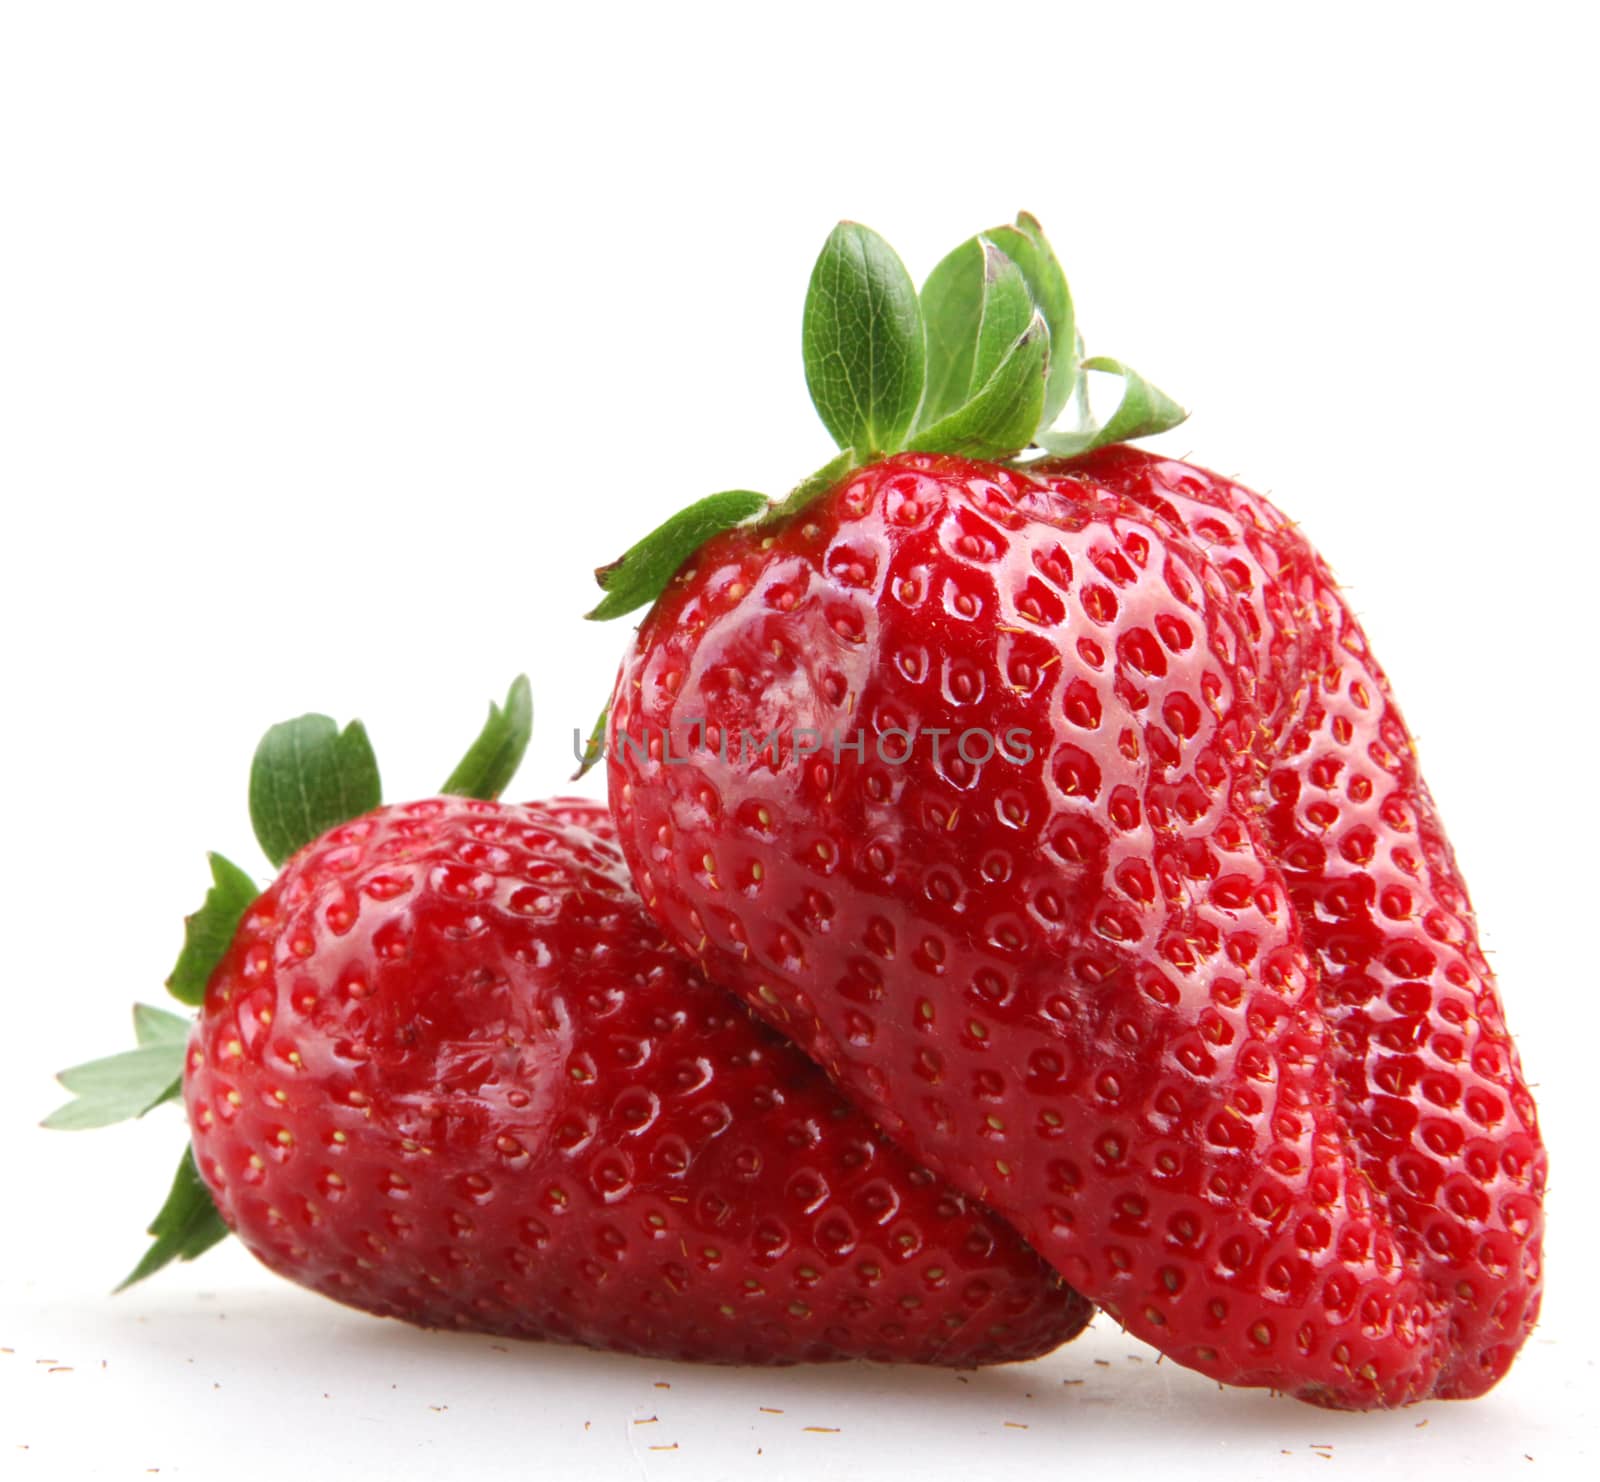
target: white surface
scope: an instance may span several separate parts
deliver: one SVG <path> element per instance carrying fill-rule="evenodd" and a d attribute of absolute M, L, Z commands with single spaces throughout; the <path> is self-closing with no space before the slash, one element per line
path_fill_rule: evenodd
<path fill-rule="evenodd" d="M 346 1312 L 256 1274 L 238 1249 L 203 1273 L 199 1266 L 104 1310 L 100 1295 L 24 1300 L 6 1326 L 21 1326 L 24 1346 L 7 1359 L 8 1428 L 26 1448 L 0 1460 L 6 1477 L 174 1476 L 248 1478 L 332 1477 L 726 1479 L 826 1476 L 832 1482 L 1092 1476 L 1111 1461 L 1144 1477 L 1317 1478 L 1324 1452 L 1338 1476 L 1412 1476 L 1431 1468 L 1452 1479 L 1560 1476 L 1595 1448 L 1567 1429 L 1589 1407 L 1597 1373 L 1591 1345 L 1538 1336 L 1493 1400 L 1363 1416 L 1330 1414 L 1256 1391 L 1224 1391 L 1125 1337 L 1102 1317 L 1084 1338 L 1041 1361 L 968 1373 L 856 1364 L 792 1370 L 714 1369 L 411 1330 Z"/>
<path fill-rule="evenodd" d="M 1570 7 L 1094 7 L 1053 4 L 880 21 L 859 8 L 370 6 L 9 5 L 0 15 L 0 617 L 5 668 L 5 1025 L 1 1040 L 0 1475 L 17 1478 L 426 1476 L 775 1477 L 1020 1477 L 1166 1464 L 1230 1479 L 1319 1468 L 1312 1442 L 1366 1477 L 1580 1472 L 1594 1422 L 1594 857 L 1594 358 L 1592 13 Z M 436 786 L 515 671 L 532 673 L 541 726 L 520 787 L 552 793 L 609 683 L 625 631 L 581 625 L 590 569 L 695 494 L 736 485 L 781 490 L 827 455 L 803 388 L 797 326 L 809 263 L 834 218 L 851 214 L 884 230 L 920 276 L 951 243 L 1026 206 L 1041 216 L 1067 261 L 1092 351 L 1123 356 L 1196 410 L 1165 444 L 1270 490 L 1329 552 L 1396 682 L 1469 879 L 1554 1148 L 1546 1322 L 1509 1380 L 1483 1402 L 1356 1419 L 1214 1389 L 1104 1330 L 1040 1365 L 969 1376 L 864 1370 L 709 1372 L 410 1333 L 302 1296 L 226 1249 L 113 1302 L 102 1293 L 133 1261 L 181 1137 L 173 1118 L 71 1139 L 32 1128 L 59 1099 L 50 1072 L 124 1043 L 128 1001 L 157 997 L 212 847 L 256 863 L 243 804 L 247 757 L 266 723 L 313 707 L 368 721 L 395 798 Z"/>

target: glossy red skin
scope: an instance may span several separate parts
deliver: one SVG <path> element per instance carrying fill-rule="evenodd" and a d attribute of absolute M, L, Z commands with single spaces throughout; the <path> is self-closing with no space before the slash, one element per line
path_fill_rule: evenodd
<path fill-rule="evenodd" d="M 341 1302 L 409 1322 L 691 1360 L 762 1363 L 864 1358 L 967 1366 L 1035 1357 L 1077 1334 L 1093 1311 L 1004 1225 L 922 1171 L 837 1095 L 821 1072 L 669 948 L 632 891 L 603 805 L 576 800 L 521 806 L 448 799 L 382 809 L 327 834 L 295 856 L 247 915 L 212 980 L 189 1050 L 184 1090 L 199 1169 L 229 1226 L 270 1269 Z"/>
<path fill-rule="evenodd" d="M 795 1038 L 878 1121 L 945 1177 L 1006 1215 L 1072 1284 L 1176 1360 L 1233 1384 L 1268 1386 L 1329 1407 L 1367 1408 L 1480 1393 L 1502 1375 L 1537 1314 L 1544 1153 L 1468 904 L 1382 675 L 1316 555 L 1265 501 L 1194 467 L 1120 448 L 1033 474 L 945 457 L 901 456 L 864 469 L 784 526 L 714 538 L 672 582 L 638 633 L 613 695 L 608 766 L 623 846 L 648 907 L 712 974 Z M 898 767 L 875 757 L 874 736 L 889 727 L 1026 731 L 1037 757 L 972 765 L 923 745 Z M 771 759 L 755 740 L 774 729 L 867 734 L 867 754 Z"/>
<path fill-rule="evenodd" d="M 1494 975 L 1480 947 L 1468 892 L 1386 677 L 1323 559 L 1296 526 L 1260 495 L 1209 473 L 1121 446 L 1039 474 L 1069 489 L 1086 478 L 1166 520 L 1204 548 L 1229 585 L 1253 642 L 1266 733 L 1251 793 L 1320 978 L 1319 997 L 1344 1113 L 1366 1178 L 1385 1193 L 1391 1219 L 1416 1250 L 1430 1252 L 1433 1280 L 1449 1315 L 1452 1354 L 1436 1390 L 1453 1398 L 1480 1394 L 1504 1374 L 1537 1318 L 1542 1290 L 1543 1197 L 1548 1167 L 1534 1106 L 1500 1008 Z"/>

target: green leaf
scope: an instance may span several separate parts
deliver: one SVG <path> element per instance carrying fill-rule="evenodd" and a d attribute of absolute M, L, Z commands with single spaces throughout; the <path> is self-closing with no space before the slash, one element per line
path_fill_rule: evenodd
<path fill-rule="evenodd" d="M 137 1042 L 140 1046 L 176 1042 L 185 1043 L 192 1023 L 189 1018 L 152 1005 L 137 1003 L 133 1006 L 133 1023 Z"/>
<path fill-rule="evenodd" d="M 1071 432 L 1044 432 L 1037 435 L 1035 441 L 1053 455 L 1072 457 L 1096 448 L 1157 434 L 1180 424 L 1188 415 L 1184 409 L 1124 364 L 1110 357 L 1095 357 L 1083 362 L 1084 369 L 1119 375 L 1124 383 L 1123 395 L 1116 410 L 1104 424 L 1090 424 Z"/>
<path fill-rule="evenodd" d="M 197 1170 L 191 1148 L 186 1148 L 167 1199 L 148 1229 L 155 1242 L 133 1270 L 115 1289 L 119 1293 L 175 1260 L 193 1260 L 226 1237 L 229 1232 Z"/>
<path fill-rule="evenodd" d="M 185 919 L 185 944 L 165 985 L 173 997 L 186 1004 L 201 1005 L 210 976 L 230 944 L 242 917 L 260 893 L 256 884 L 247 874 L 218 853 L 207 854 L 213 881 L 200 910 Z"/>
<path fill-rule="evenodd" d="M 609 702 L 602 709 L 579 758 L 579 766 L 569 780 L 575 781 L 580 779 L 602 758 L 610 706 Z M 576 730 L 574 734 L 576 746 Z"/>
<path fill-rule="evenodd" d="M 441 789 L 444 794 L 490 800 L 497 799 L 509 784 L 521 764 L 531 737 L 533 714 L 530 683 L 526 675 L 519 675 L 512 683 L 503 709 L 491 702 L 489 716 L 481 732 Z"/>
<path fill-rule="evenodd" d="M 150 1044 L 62 1071 L 57 1078 L 76 1097 L 43 1120 L 42 1126 L 56 1130 L 84 1130 L 106 1126 L 141 1116 L 154 1106 L 175 1097 L 180 1092 L 185 1046 L 181 1039 Z"/>
<path fill-rule="evenodd" d="M 376 760 L 363 725 L 355 720 L 341 732 L 330 717 L 311 714 L 271 727 L 259 743 L 252 767 L 249 792 L 250 814 L 258 842 L 274 866 L 280 866 L 294 852 L 332 828 L 376 808 L 381 801 L 381 787 Z"/>
<path fill-rule="evenodd" d="M 980 236 L 962 244 L 936 266 L 923 288 L 922 301 L 927 352 L 927 385 L 917 422 L 924 429 L 948 417 L 983 388 L 1028 325 L 1035 308 L 1021 271 L 998 247 Z"/>
<path fill-rule="evenodd" d="M 600 622 L 618 617 L 654 601 L 687 558 L 707 540 L 769 506 L 766 497 L 752 491 L 735 490 L 709 495 L 671 517 L 613 562 L 597 570 L 594 576 L 606 595 L 586 617 Z"/>
<path fill-rule="evenodd" d="M 1079 378 L 1078 362 L 1081 357 L 1070 352 L 1078 344 L 1074 308 L 1066 277 L 1037 220 L 1026 212 L 1019 214 L 1014 226 L 997 228 L 985 234 L 1020 270 L 1034 301 L 1049 327 L 1051 342 L 1051 364 L 1039 427 L 1049 427 L 1064 409 Z"/>
<path fill-rule="evenodd" d="M 1049 364 L 1049 332 L 1042 317 L 1036 315 L 978 394 L 948 416 L 918 434 L 908 445 L 914 451 L 937 451 L 995 460 L 1006 459 L 1028 445 L 1039 422 Z"/>
<path fill-rule="evenodd" d="M 1088 391 L 1088 376 L 1080 373 L 1076 377 L 1076 381 L 1071 401 L 1080 425 L 1087 425 L 1091 419 Z M 1085 357 L 1085 344 L 1080 332 L 1076 337 L 1074 352 L 1075 363 L 1080 367 Z"/>
<path fill-rule="evenodd" d="M 942 418 L 966 401 L 971 389 L 973 363 L 982 318 L 986 284 L 984 246 L 975 236 L 962 243 L 938 263 L 925 280 L 920 296 L 925 339 L 925 389 L 917 424 L 923 427 Z"/>
<path fill-rule="evenodd" d="M 804 310 L 803 345 L 807 384 L 819 416 L 841 449 L 854 448 L 866 458 L 901 447 L 923 396 L 925 351 L 916 289 L 900 259 L 879 235 L 855 223 L 843 222 L 831 233 L 813 270 Z"/>

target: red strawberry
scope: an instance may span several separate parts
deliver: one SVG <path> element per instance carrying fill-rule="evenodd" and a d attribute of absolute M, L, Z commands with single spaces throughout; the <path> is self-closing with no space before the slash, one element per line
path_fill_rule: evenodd
<path fill-rule="evenodd" d="M 1363 1174 L 1388 1200 L 1390 1217 L 1422 1250 L 1438 1299 L 1453 1290 L 1451 1347 L 1461 1358 L 1438 1382 L 1441 1394 L 1477 1394 L 1504 1373 L 1538 1315 L 1545 1159 L 1534 1108 L 1496 998 L 1492 971 L 1478 946 L 1470 900 L 1388 683 L 1325 564 L 1301 532 L 1264 498 L 1203 470 L 1120 447 L 1039 472 L 1062 490 L 1092 482 L 1168 521 L 1201 545 L 1227 581 L 1254 643 L 1266 734 L 1260 751 L 1266 771 L 1252 790 L 1265 840 L 1281 871 L 1308 950 L 1320 968 L 1320 1007 L 1332 1031 L 1328 1047 Z"/>
<path fill-rule="evenodd" d="M 1077 1334 L 1092 1311 L 1007 1228 L 920 1169 L 839 1098 L 822 1073 L 668 947 L 633 893 L 604 805 L 578 800 L 520 806 L 451 797 L 368 812 L 299 848 L 267 891 L 249 904 L 213 972 L 187 1050 L 183 1084 L 199 1174 L 227 1225 L 272 1270 L 344 1303 L 411 1322 L 686 1359 L 773 1363 L 853 1357 L 964 1365 L 1031 1358 Z M 270 814 L 272 787 L 261 787 L 258 822 Z"/>
<path fill-rule="evenodd" d="M 754 522 L 703 543 L 662 593 L 626 658 L 610 708 L 611 791 L 624 849 L 649 907 L 711 975 L 789 1033 L 882 1125 L 958 1187 L 993 1204 L 1070 1282 L 1175 1359 L 1234 1384 L 1270 1386 L 1314 1402 L 1356 1408 L 1482 1393 L 1508 1368 L 1537 1313 L 1544 1165 L 1531 1099 L 1507 1036 L 1473 920 L 1406 733 L 1360 632 L 1315 553 L 1265 500 L 1182 463 L 1095 447 L 1171 422 L 1170 404 L 1126 371 L 1123 407 L 1102 429 L 1041 432 L 1030 418 L 988 414 L 989 395 L 1041 319 L 1077 375 L 1052 260 L 1033 227 L 1007 236 L 1040 310 L 984 379 L 985 327 L 1004 316 L 988 243 L 976 313 L 949 286 L 957 249 L 925 287 L 927 388 L 883 390 L 881 367 L 913 359 L 914 298 L 908 311 L 902 269 L 878 240 L 836 233 L 813 280 L 806 346 L 814 397 L 842 444 L 842 460 Z M 602 574 L 602 616 L 651 597 L 706 525 L 744 518 L 736 506 L 668 525 Z M 1076 459 L 1019 466 L 939 455 L 973 449 L 996 457 L 1032 442 Z M 969 344 L 965 408 L 928 417 L 928 398 L 962 374 L 951 345 Z M 897 343 L 827 342 L 828 325 L 911 326 Z M 1048 419 L 1058 358 L 1033 368 L 1031 408 Z M 850 298 L 854 262 L 874 313 Z M 908 434 L 895 409 L 923 398 Z"/>
<path fill-rule="evenodd" d="M 543 807 L 435 801 L 370 813 L 303 850 L 248 914 L 212 981 L 189 1054 L 185 1090 L 199 1168 L 229 1225 L 270 1268 L 341 1301 L 412 1321 L 684 1358 L 766 1363 L 855 1357 L 971 1365 L 1045 1353 L 1083 1327 L 1089 1310 L 1008 1231 L 924 1174 L 843 1103 L 823 1075 L 669 950 L 640 907 L 615 848 L 594 828 L 603 806 L 570 802 Z"/>

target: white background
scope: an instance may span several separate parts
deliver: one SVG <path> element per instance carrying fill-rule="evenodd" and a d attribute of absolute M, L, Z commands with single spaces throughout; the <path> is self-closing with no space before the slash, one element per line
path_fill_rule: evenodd
<path fill-rule="evenodd" d="M 0 1471 L 6 1478 L 432 1476 L 1019 1478 L 1161 1465 L 1230 1478 L 1317 1475 L 1316 1442 L 1347 1475 L 1564 1475 L 1593 1450 L 1595 914 L 1594 24 L 1580 6 L 1075 6 L 695 6 L 7 5 L 0 16 L 0 597 L 4 651 L 4 1023 L 0 1043 L 0 1348 Z M 1510 1378 L 1486 1400 L 1377 1417 L 1333 1417 L 1257 1394 L 1221 1394 L 1107 1328 L 1041 1364 L 968 1376 L 876 1369 L 714 1372 L 418 1333 L 350 1314 L 272 1280 L 232 1247 L 113 1301 L 104 1294 L 135 1258 L 182 1136 L 169 1108 L 134 1126 L 71 1138 L 32 1127 L 59 1099 L 51 1071 L 124 1044 L 130 1000 L 158 997 L 212 847 L 253 863 L 243 784 L 258 731 L 307 708 L 368 721 L 394 798 L 431 791 L 519 668 L 533 676 L 540 728 L 519 787 L 531 796 L 563 788 L 573 726 L 586 726 L 608 689 L 625 627 L 583 625 L 591 569 L 688 499 L 730 485 L 782 491 L 829 452 L 804 394 L 797 326 L 810 259 L 840 215 L 878 226 L 920 277 L 953 242 L 1023 207 L 1041 216 L 1069 268 L 1091 351 L 1123 356 L 1195 410 L 1163 444 L 1270 491 L 1325 548 L 1393 676 L 1466 871 L 1554 1148 L 1546 1321 Z"/>

